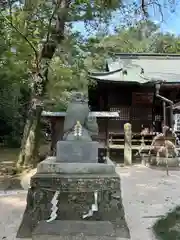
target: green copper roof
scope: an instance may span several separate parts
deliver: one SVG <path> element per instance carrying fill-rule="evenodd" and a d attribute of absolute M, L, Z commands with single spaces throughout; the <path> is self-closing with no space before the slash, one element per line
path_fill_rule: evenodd
<path fill-rule="evenodd" d="M 118 82 L 137 82 L 141 84 L 154 81 L 164 81 L 170 83 L 180 83 L 180 55 L 175 55 L 153 54 L 117 54 L 117 60 L 113 61 L 111 60 L 107 61 L 108 71 L 103 73 L 89 73 L 89 76 L 94 79 L 98 80 Z"/>

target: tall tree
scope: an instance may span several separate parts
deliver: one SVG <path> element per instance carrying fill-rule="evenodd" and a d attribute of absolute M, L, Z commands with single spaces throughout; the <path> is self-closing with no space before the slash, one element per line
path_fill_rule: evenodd
<path fill-rule="evenodd" d="M 17 163 L 17 167 L 30 165 L 35 163 L 37 155 L 38 145 L 39 126 L 43 103 L 43 98 L 47 92 L 47 85 L 49 81 L 49 75 L 48 77 L 50 63 L 56 51 L 66 38 L 66 29 L 70 23 L 80 20 L 89 23 L 95 23 L 98 21 L 108 20 L 112 11 L 120 7 L 121 1 L 117 0 L 110 1 L 108 0 L 101 1 L 95 0 L 90 1 L 54 0 L 49 1 L 41 0 L 43 1 L 25 0 L 22 5 L 9 1 L 8 2 L 9 6 L 3 5 L 5 10 L 1 11 L 1 15 L 9 26 L 14 30 L 14 34 L 19 34 L 20 44 L 29 49 L 29 55 L 25 56 L 29 65 L 30 84 L 31 94 L 28 117 L 24 130 L 19 158 Z M 16 47 L 16 51 L 18 55 L 18 50 Z"/>

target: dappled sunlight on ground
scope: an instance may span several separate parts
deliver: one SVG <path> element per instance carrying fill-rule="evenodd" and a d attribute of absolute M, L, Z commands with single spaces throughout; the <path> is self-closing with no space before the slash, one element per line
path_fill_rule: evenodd
<path fill-rule="evenodd" d="M 0 197 L 0 209 L 3 207 L 1 206 L 5 207 L 9 207 L 18 208 L 22 209 L 22 206 L 24 209 L 26 202 L 25 200 L 27 200 L 23 198 L 23 199 L 19 196 L 20 197 L 14 196 L 10 196 L 6 197 Z M 4 206 L 5 205 L 7 206 Z"/>
<path fill-rule="evenodd" d="M 12 167 L 15 163 L 17 160 L 19 152 L 19 148 L 0 148 L 0 165 L 9 166 L 11 166 Z"/>
<path fill-rule="evenodd" d="M 125 177 L 130 177 L 131 174 L 129 173 L 123 173 L 121 174 Z"/>
<path fill-rule="evenodd" d="M 157 191 L 158 189 L 158 187 L 156 186 L 148 186 L 145 184 L 136 184 L 136 187 L 141 188 L 146 188 L 146 190 L 151 191 Z"/>
<path fill-rule="evenodd" d="M 14 163 L 14 161 L 1 161 L 1 164 L 8 164 L 11 165 L 9 164 L 13 165 Z"/>
<path fill-rule="evenodd" d="M 15 240 L 16 240 L 16 233 L 20 224 L 22 217 L 26 204 L 26 196 L 27 192 L 19 192 L 21 193 L 14 192 L 14 196 L 12 190 L 9 196 L 7 191 L 5 194 L 5 196 L 0 196 L 0 239 Z"/>
<path fill-rule="evenodd" d="M 173 173 L 170 174 L 171 176 L 178 179 L 179 181 L 180 179 L 180 174 L 178 174 L 178 175 L 173 172 Z"/>
<path fill-rule="evenodd" d="M 152 240 L 156 239 L 152 231 L 152 227 L 156 220 L 164 215 L 175 207 L 175 206 L 180 205 L 180 193 L 179 188 L 180 186 L 179 181 L 180 175 L 180 171 L 169 171 L 169 176 L 166 175 L 166 171 L 158 170 L 153 170 L 148 168 L 144 166 L 137 165 L 129 168 L 119 168 L 117 167 L 116 171 L 120 174 L 121 178 L 122 193 L 126 219 L 131 233 L 131 239 L 134 240 Z"/>

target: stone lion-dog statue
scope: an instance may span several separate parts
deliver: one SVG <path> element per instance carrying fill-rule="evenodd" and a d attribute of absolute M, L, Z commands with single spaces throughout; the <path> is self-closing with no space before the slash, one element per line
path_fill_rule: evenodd
<path fill-rule="evenodd" d="M 179 154 L 173 141 L 167 139 L 169 134 L 172 137 L 174 134 L 168 126 L 164 126 L 163 129 L 163 133 L 160 133 L 155 136 L 151 144 L 150 149 L 148 153 L 148 158 L 146 162 L 146 166 L 148 164 L 153 164 L 157 165 L 157 166 L 161 164 L 161 160 L 164 158 L 167 171 L 167 175 L 168 173 L 168 162 L 173 158 L 178 157 Z M 144 151 L 143 147 L 142 147 L 139 152 L 140 156 L 142 151 Z M 145 135 L 145 132 L 143 132 L 143 135 Z M 145 131 L 144 129 L 143 131 Z M 154 155 L 154 159 L 153 157 Z"/>

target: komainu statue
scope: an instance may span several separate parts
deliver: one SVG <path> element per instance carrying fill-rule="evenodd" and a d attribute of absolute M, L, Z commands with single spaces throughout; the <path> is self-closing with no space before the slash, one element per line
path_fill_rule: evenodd
<path fill-rule="evenodd" d="M 169 134 L 171 138 L 174 137 L 172 132 L 169 129 L 169 127 L 165 126 L 163 128 L 163 132 L 165 133 L 161 133 L 154 137 L 153 142 L 152 140 L 151 148 L 149 154 L 155 154 L 157 158 L 157 165 L 158 163 L 158 157 L 168 157 L 166 158 L 172 157 L 176 157 L 178 155 L 175 144 L 171 141 L 167 139 Z"/>
<path fill-rule="evenodd" d="M 150 154 L 154 154 L 153 153 L 158 157 L 176 157 L 177 155 L 176 148 L 173 142 L 169 140 L 166 140 L 165 136 L 162 134 L 158 134 L 153 140 L 150 151 Z M 158 160 L 157 163 L 158 165 Z"/>
<path fill-rule="evenodd" d="M 172 166 L 174 167 L 179 166 L 179 154 L 175 144 L 176 138 L 177 138 L 175 133 L 172 130 L 172 129 L 167 126 L 164 126 L 163 129 L 163 133 L 160 133 L 155 136 L 152 142 L 147 156 L 145 153 L 147 150 L 143 147 L 146 145 L 144 145 L 140 148 L 139 153 L 142 158 L 142 160 L 145 155 L 147 157 L 145 161 L 146 164 L 155 165 L 166 166 L 167 173 L 168 175 L 168 166 Z"/>
<path fill-rule="evenodd" d="M 98 134 L 98 126 L 96 120 L 96 118 L 92 117 L 89 116 L 90 110 L 88 104 L 88 98 L 83 93 L 79 92 L 73 92 L 72 97 L 67 109 L 64 125 L 64 133 L 63 140 L 75 140 L 74 129 L 78 121 L 79 126 L 80 124 L 82 128 L 81 140 L 92 141 L 92 137 L 96 137 Z"/>

